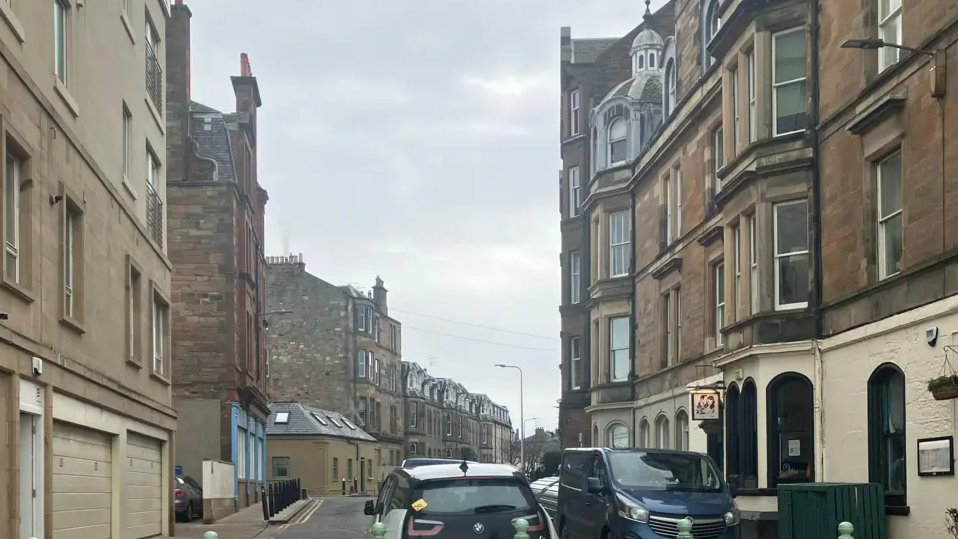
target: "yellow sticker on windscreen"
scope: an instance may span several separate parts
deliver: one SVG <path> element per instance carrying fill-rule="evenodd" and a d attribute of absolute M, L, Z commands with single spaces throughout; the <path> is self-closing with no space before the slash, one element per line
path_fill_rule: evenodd
<path fill-rule="evenodd" d="M 420 511 L 425 508 L 428 504 L 425 500 L 420 498 L 420 499 L 413 503 L 412 503 L 411 507 L 416 511 Z"/>

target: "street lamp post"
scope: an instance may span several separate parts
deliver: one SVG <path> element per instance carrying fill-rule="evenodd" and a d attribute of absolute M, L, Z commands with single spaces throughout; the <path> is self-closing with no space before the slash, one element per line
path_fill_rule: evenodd
<path fill-rule="evenodd" d="M 508 368 L 515 369 L 519 372 L 520 380 L 520 463 L 522 467 L 523 473 L 526 473 L 525 467 L 524 450 L 524 407 L 523 384 L 523 375 L 522 370 L 520 367 L 513 365 L 497 364 L 494 366 L 501 368 Z"/>

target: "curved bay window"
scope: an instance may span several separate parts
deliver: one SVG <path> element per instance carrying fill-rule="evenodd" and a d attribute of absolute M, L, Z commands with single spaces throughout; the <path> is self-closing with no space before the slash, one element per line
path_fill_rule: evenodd
<path fill-rule="evenodd" d="M 735 384 L 731 384 L 726 392 L 726 420 L 727 466 L 726 471 L 727 481 L 743 489 L 758 489 L 757 419 L 757 392 L 755 382 L 750 378 L 743 383 L 741 391 Z"/>
<path fill-rule="evenodd" d="M 675 424 L 676 422 L 675 431 L 675 448 L 679 450 L 688 451 L 689 449 L 689 420 L 687 412 L 683 409 L 681 409 L 676 413 Z"/>
<path fill-rule="evenodd" d="M 781 484 L 812 482 L 814 478 L 813 460 L 814 456 L 813 437 L 814 417 L 812 384 L 805 376 L 792 372 L 777 375 L 769 384 L 767 390 L 768 415 L 767 419 L 768 477 L 769 489 Z"/>
<path fill-rule="evenodd" d="M 622 448 L 629 447 L 629 439 L 628 429 L 623 423 L 618 423 L 611 425 L 608 429 L 608 441 L 609 447 L 616 448 Z"/>
<path fill-rule="evenodd" d="M 640 424 L 638 447 L 642 448 L 646 448 L 650 447 L 650 427 L 649 423 L 647 419 L 643 418 Z"/>
<path fill-rule="evenodd" d="M 656 442 L 654 447 L 664 449 L 671 449 L 670 441 L 669 422 L 668 417 L 664 415 L 660 415 L 656 420 Z"/>
<path fill-rule="evenodd" d="M 898 366 L 890 363 L 879 366 L 868 379 L 868 438 L 869 482 L 884 484 L 886 505 L 891 506 L 906 506 L 906 463 L 905 426 L 905 378 Z"/>

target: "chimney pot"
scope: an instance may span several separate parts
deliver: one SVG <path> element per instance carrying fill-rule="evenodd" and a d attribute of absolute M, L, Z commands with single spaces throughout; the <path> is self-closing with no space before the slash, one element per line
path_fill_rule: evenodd
<path fill-rule="evenodd" d="M 241 76 L 247 77 L 252 76 L 251 69 L 247 53 L 244 52 L 240 54 L 241 60 Z"/>

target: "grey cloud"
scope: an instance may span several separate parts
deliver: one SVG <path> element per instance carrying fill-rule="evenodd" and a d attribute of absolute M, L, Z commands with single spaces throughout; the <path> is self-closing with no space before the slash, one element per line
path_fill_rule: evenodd
<path fill-rule="evenodd" d="M 260 112 L 260 180 L 271 194 L 267 212 L 267 247 L 273 253 L 288 250 L 305 252 L 308 270 L 332 282 L 371 285 L 376 273 L 385 278 L 396 317 L 404 323 L 404 358 L 427 365 L 433 357 L 435 374 L 452 377 L 510 407 L 517 428 L 519 407 L 517 377 L 492 365 L 501 361 L 525 368 L 526 414 L 550 429 L 556 426 L 559 391 L 558 300 L 558 28 L 571 24 L 575 37 L 621 35 L 639 22 L 645 5 L 636 0 L 606 0 L 599 5 L 573 0 L 396 0 L 388 2 L 322 3 L 299 0 L 276 0 L 267 4 L 245 0 L 187 0 L 193 11 L 193 98 L 213 107 L 233 109 L 229 77 L 237 72 L 239 51 L 248 53 L 265 102 Z M 536 340 L 397 312 L 417 312 L 550 337 Z M 489 342 L 483 343 L 447 337 L 437 332 Z"/>

